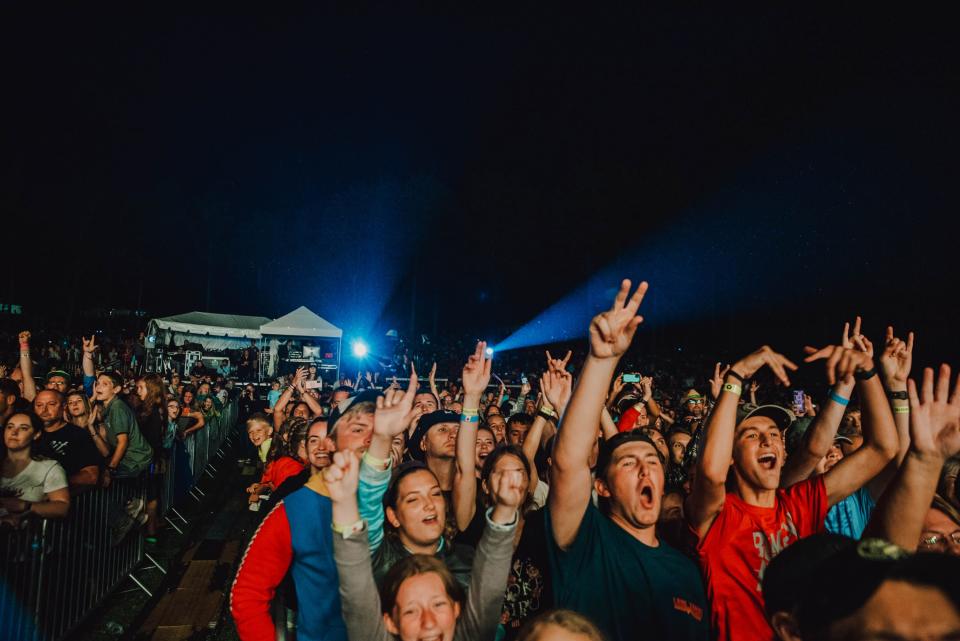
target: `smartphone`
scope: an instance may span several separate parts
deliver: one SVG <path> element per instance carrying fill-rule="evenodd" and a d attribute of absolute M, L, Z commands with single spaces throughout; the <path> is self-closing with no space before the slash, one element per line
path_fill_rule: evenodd
<path fill-rule="evenodd" d="M 321 380 L 307 380 L 304 385 L 305 389 L 317 389 L 322 387 L 323 383 Z"/>
<path fill-rule="evenodd" d="M 523 373 L 521 376 L 521 381 L 524 385 L 528 384 L 528 379 Z"/>
<path fill-rule="evenodd" d="M 805 404 L 804 399 L 804 391 L 799 389 L 793 391 L 793 404 L 795 413 L 803 413 Z"/>
<path fill-rule="evenodd" d="M 639 374 L 634 373 L 632 374 L 622 374 L 622 381 L 625 383 L 639 383 L 641 379 Z"/>

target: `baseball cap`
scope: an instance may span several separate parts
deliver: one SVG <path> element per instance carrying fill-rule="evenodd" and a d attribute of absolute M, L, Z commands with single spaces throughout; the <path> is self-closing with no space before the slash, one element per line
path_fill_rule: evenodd
<path fill-rule="evenodd" d="M 818 576 L 822 576 L 820 565 L 838 553 L 857 544 L 855 540 L 838 534 L 828 533 L 820 533 L 799 540 L 776 555 L 767 567 L 763 575 L 762 590 L 767 618 L 778 612 L 794 612 L 798 606 L 800 599 Z"/>
<path fill-rule="evenodd" d="M 382 394 L 379 390 L 369 389 L 355 394 L 340 402 L 332 409 L 328 419 L 328 435 L 333 435 L 336 422 L 350 407 L 357 403 L 371 402 L 375 404 L 377 399 Z"/>
<path fill-rule="evenodd" d="M 424 455 L 420 447 L 420 443 L 422 439 L 429 431 L 433 427 L 442 423 L 455 423 L 459 425 L 460 421 L 460 415 L 454 412 L 445 410 L 438 410 L 433 412 L 422 415 L 413 434 L 408 443 L 408 450 L 413 457 L 417 459 L 422 459 Z"/>
<path fill-rule="evenodd" d="M 796 421 L 796 417 L 793 412 L 786 408 L 781 406 L 771 404 L 757 406 L 745 403 L 743 407 L 738 408 L 737 425 L 750 418 L 757 416 L 761 416 L 769 418 L 773 420 L 782 433 L 786 433 L 787 429 Z"/>
<path fill-rule="evenodd" d="M 601 478 L 605 475 L 606 469 L 612 460 L 615 450 L 625 444 L 632 442 L 645 442 L 651 445 L 657 453 L 663 464 L 663 460 L 652 439 L 639 429 L 635 429 L 627 432 L 621 432 L 608 439 L 601 441 L 599 449 L 599 455 L 597 461 L 596 472 L 597 476 Z"/>
<path fill-rule="evenodd" d="M 45 382 L 49 382 L 51 378 L 57 376 L 62 377 L 66 382 L 68 386 L 71 381 L 71 377 L 66 371 L 55 369 L 48 372 L 45 378 Z"/>
<path fill-rule="evenodd" d="M 821 638 L 833 623 L 852 615 L 862 608 L 885 581 L 894 580 L 937 588 L 960 610 L 960 558 L 938 553 L 919 553 L 911 555 L 901 548 L 884 540 L 871 538 L 849 547 L 826 559 L 820 568 L 829 568 L 829 579 L 812 582 L 801 597 L 797 614 L 801 637 L 806 638 Z M 823 572 L 814 572 L 820 576 L 826 576 Z"/>

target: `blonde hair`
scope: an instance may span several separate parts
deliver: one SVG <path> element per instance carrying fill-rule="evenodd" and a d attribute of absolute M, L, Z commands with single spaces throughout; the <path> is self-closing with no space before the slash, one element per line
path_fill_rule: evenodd
<path fill-rule="evenodd" d="M 601 631 L 586 617 L 576 612 L 569 610 L 557 609 L 543 613 L 527 623 L 520 631 L 515 641 L 548 641 L 544 635 L 548 626 L 554 625 L 574 634 L 584 635 L 591 641 L 607 641 Z"/>

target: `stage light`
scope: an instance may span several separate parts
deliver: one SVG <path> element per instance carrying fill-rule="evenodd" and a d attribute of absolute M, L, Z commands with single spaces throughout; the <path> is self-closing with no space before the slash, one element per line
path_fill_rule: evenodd
<path fill-rule="evenodd" d="M 485 351 L 486 355 L 489 357 L 493 357 L 495 351 L 493 347 L 487 347 Z"/>
<path fill-rule="evenodd" d="M 369 350 L 367 346 L 363 341 L 358 339 L 358 340 L 353 341 L 351 345 L 354 356 L 361 359 L 367 356 Z"/>

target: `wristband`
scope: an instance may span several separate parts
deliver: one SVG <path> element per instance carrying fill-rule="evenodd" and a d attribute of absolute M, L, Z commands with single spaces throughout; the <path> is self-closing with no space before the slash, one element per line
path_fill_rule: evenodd
<path fill-rule="evenodd" d="M 889 400 L 908 400 L 909 396 L 907 391 L 890 391 L 886 393 Z"/>
<path fill-rule="evenodd" d="M 461 423 L 479 423 L 479 415 L 477 414 L 469 415 L 465 414 L 461 414 L 460 419 Z"/>
<path fill-rule="evenodd" d="M 829 397 L 831 400 L 842 406 L 848 406 L 850 399 L 841 396 L 835 392 L 831 390 Z"/>
<path fill-rule="evenodd" d="M 474 415 L 478 415 L 479 413 L 478 409 L 463 409 L 461 412 L 462 415 L 472 416 Z"/>
<path fill-rule="evenodd" d="M 555 421 L 557 417 L 556 414 L 546 412 L 546 411 L 541 409 L 537 414 L 542 418 L 548 421 Z"/>
<path fill-rule="evenodd" d="M 726 373 L 727 376 L 732 376 L 740 381 L 741 384 L 745 383 L 745 378 L 737 372 L 731 368 Z"/>
<path fill-rule="evenodd" d="M 29 343 L 19 343 L 19 347 L 21 351 L 29 351 L 30 347 Z"/>
<path fill-rule="evenodd" d="M 366 522 L 362 519 L 361 519 L 351 524 L 340 524 L 333 522 L 332 524 L 332 528 L 335 533 L 341 534 L 344 539 L 348 539 L 352 536 L 362 531 Z"/>
<path fill-rule="evenodd" d="M 865 381 L 870 379 L 875 376 L 877 372 L 875 367 L 868 370 L 859 370 L 854 373 L 855 378 L 860 381 Z"/>
<path fill-rule="evenodd" d="M 896 414 L 907 414 L 911 411 L 910 410 L 909 406 L 896 406 L 898 407 L 893 407 L 893 412 Z"/>
<path fill-rule="evenodd" d="M 742 392 L 741 386 L 736 384 L 727 383 L 722 387 L 723 391 L 733 393 L 739 396 Z"/>
<path fill-rule="evenodd" d="M 388 469 L 393 460 L 389 459 L 380 459 L 369 454 L 369 452 L 365 452 L 363 455 L 361 460 L 366 462 L 376 469 L 384 470 Z"/>

